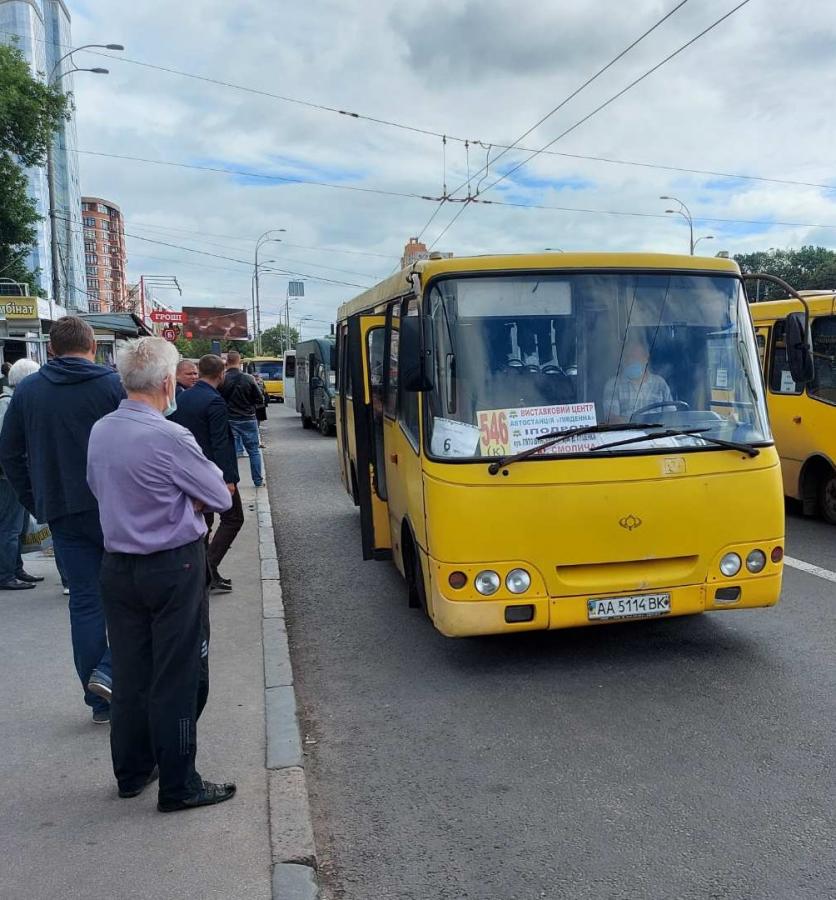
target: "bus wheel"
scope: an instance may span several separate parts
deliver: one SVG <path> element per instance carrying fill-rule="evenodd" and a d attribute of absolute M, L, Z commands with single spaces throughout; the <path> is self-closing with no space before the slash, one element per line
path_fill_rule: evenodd
<path fill-rule="evenodd" d="M 820 508 L 823 518 L 832 525 L 836 525 L 836 471 L 832 470 L 820 480 Z"/>
<path fill-rule="evenodd" d="M 409 602 L 409 607 L 423 610 L 424 614 L 428 614 L 424 581 L 419 552 L 415 546 L 410 536 L 402 544 L 405 553 L 404 568 L 407 575 Z"/>
<path fill-rule="evenodd" d="M 324 413 L 325 412 L 320 412 L 318 427 L 321 435 L 326 436 L 330 436 L 331 431 L 330 426 Z"/>
<path fill-rule="evenodd" d="M 305 429 L 310 429 L 312 426 L 312 421 L 310 417 L 306 416 L 305 412 L 303 407 L 301 411 L 302 427 Z"/>

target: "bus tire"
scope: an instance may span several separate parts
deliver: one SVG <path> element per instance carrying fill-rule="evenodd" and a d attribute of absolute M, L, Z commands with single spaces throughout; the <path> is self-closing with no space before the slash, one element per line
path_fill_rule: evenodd
<path fill-rule="evenodd" d="M 824 474 L 819 483 L 819 508 L 822 516 L 825 521 L 832 525 L 836 525 L 836 470 L 831 469 L 828 473 Z"/>
<path fill-rule="evenodd" d="M 420 561 L 420 553 L 417 549 L 408 526 L 404 524 L 402 541 L 404 569 L 406 576 L 408 588 L 408 603 L 410 608 L 420 609 L 428 616 L 428 611 L 423 573 Z"/>
<path fill-rule="evenodd" d="M 310 417 L 306 416 L 303 406 L 301 410 L 302 427 L 305 429 L 310 429 L 313 423 Z"/>
<path fill-rule="evenodd" d="M 329 424 L 325 415 L 324 411 L 320 411 L 318 423 L 318 427 L 321 435 L 326 437 L 330 436 L 331 432 L 331 428 Z"/>

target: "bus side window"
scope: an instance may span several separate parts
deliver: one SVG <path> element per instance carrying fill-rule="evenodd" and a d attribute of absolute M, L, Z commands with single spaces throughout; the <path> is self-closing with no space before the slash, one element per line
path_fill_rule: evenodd
<path fill-rule="evenodd" d="M 775 323 L 772 347 L 769 384 L 770 392 L 777 394 L 798 395 L 803 391 L 803 385 L 795 383 L 790 372 L 786 349 L 785 334 L 785 323 L 782 319 Z"/>
<path fill-rule="evenodd" d="M 386 352 L 384 369 L 385 375 L 385 387 L 384 410 L 386 417 L 394 419 L 396 415 L 398 402 L 399 374 L 398 356 L 399 340 L 399 320 L 400 316 L 399 303 L 397 302 L 389 306 L 387 326 L 388 344 Z"/>
<path fill-rule="evenodd" d="M 419 444 L 419 394 L 413 391 L 409 392 L 401 390 L 400 397 L 398 418 L 417 452 Z M 407 316 L 418 316 L 418 300 L 414 298 L 405 302 L 403 314 Z"/>
<path fill-rule="evenodd" d="M 812 324 L 812 338 L 815 374 L 813 383 L 809 386 L 808 390 L 811 395 L 829 403 L 836 403 L 836 316 L 823 316 L 815 319 Z"/>

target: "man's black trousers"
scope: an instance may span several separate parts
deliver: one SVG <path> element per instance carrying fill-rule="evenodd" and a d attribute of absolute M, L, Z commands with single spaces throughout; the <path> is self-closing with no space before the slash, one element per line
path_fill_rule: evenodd
<path fill-rule="evenodd" d="M 144 785 L 156 762 L 159 767 L 159 801 L 183 800 L 201 789 L 201 780 L 195 769 L 196 722 L 208 695 L 208 611 L 206 549 L 202 539 L 176 549 L 145 555 L 105 553 L 101 569 L 102 594 L 113 661 L 113 694 L 111 704 L 111 748 L 115 775 L 121 790 L 131 790 Z"/>
<path fill-rule="evenodd" d="M 230 509 L 220 513 L 220 523 L 217 530 L 208 545 L 208 556 L 209 568 L 214 578 L 217 574 L 217 569 L 244 523 L 244 515 L 240 492 L 237 486 L 235 492 L 232 496 L 232 505 Z M 214 523 L 214 513 L 205 513 L 205 517 L 210 534 Z"/>

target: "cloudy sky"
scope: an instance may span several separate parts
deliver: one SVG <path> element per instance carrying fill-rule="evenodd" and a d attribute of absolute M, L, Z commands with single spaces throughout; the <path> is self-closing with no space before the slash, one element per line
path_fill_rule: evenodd
<path fill-rule="evenodd" d="M 338 304 L 394 270 L 406 239 L 420 233 L 439 204 L 418 198 L 460 188 L 485 165 L 489 145 L 510 144 L 670 10 L 679 0 L 587 0 L 539 3 L 528 0 L 364 0 L 265 3 L 261 0 L 142 0 L 136 3 L 70 0 L 75 44 L 122 42 L 132 63 L 78 54 L 79 65 L 108 65 L 110 77 L 76 76 L 75 87 L 83 192 L 118 202 L 126 215 L 130 274 L 175 274 L 184 288 L 183 304 L 249 305 L 253 250 L 259 233 L 284 227 L 281 244 L 268 244 L 260 256 L 275 268 L 307 276 L 306 297 L 293 305 L 293 319 L 309 315 L 305 336 L 325 333 Z M 444 204 L 424 233 L 431 245 L 457 213 L 462 213 L 435 246 L 457 254 L 545 249 L 687 251 L 687 224 L 665 213 L 661 194 L 676 195 L 691 207 L 698 235 L 714 235 L 697 250 L 734 252 L 807 243 L 836 247 L 836 190 L 781 181 L 836 185 L 833 169 L 836 7 L 821 0 L 751 0 L 729 19 L 552 147 L 482 195 L 496 204 Z M 632 51 L 526 138 L 523 147 L 541 148 L 738 4 L 739 0 L 690 0 Z M 263 326 L 272 324 L 285 295 L 288 275 L 270 275 L 262 279 Z M 482 191 L 530 155 L 513 149 L 500 159 L 494 145 Z M 577 158 L 593 157 L 771 179 L 762 181 Z M 378 124 L 293 102 L 298 100 L 362 114 L 435 134 Z M 136 65 L 137 61 L 240 86 L 230 87 Z M 200 167 L 195 169 L 90 155 L 90 151 Z"/>

